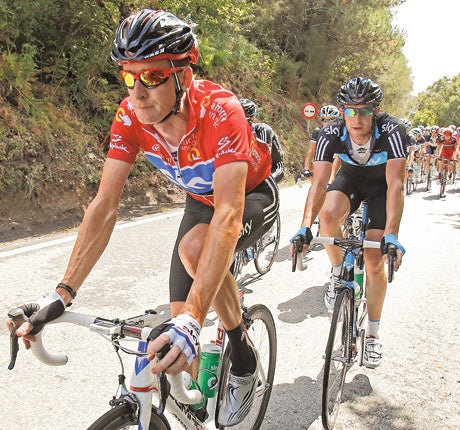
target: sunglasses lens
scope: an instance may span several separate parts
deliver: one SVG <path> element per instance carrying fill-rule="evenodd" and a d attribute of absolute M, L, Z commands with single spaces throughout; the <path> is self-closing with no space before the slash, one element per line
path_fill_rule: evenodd
<path fill-rule="evenodd" d="M 352 118 L 353 118 L 358 114 L 361 116 L 369 116 L 373 114 L 374 110 L 375 109 L 369 108 L 345 108 L 344 111 L 345 116 Z"/>
<path fill-rule="evenodd" d="M 141 72 L 140 79 L 142 82 L 146 87 L 151 88 L 158 86 L 165 82 L 168 78 L 167 74 L 166 74 L 161 71 L 155 70 L 157 71 L 146 71 L 142 73 Z"/>
<path fill-rule="evenodd" d="M 130 89 L 134 88 L 135 80 L 134 75 L 126 71 L 121 71 L 121 76 L 126 86 Z"/>
<path fill-rule="evenodd" d="M 356 110 L 352 108 L 345 108 L 344 111 L 345 116 L 352 118 L 356 116 Z"/>
<path fill-rule="evenodd" d="M 358 113 L 362 116 L 369 116 L 373 114 L 374 110 L 371 108 L 360 108 L 362 109 L 358 109 Z"/>

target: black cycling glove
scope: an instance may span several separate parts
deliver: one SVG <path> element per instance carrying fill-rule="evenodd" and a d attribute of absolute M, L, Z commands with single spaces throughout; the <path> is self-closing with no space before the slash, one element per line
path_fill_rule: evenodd
<path fill-rule="evenodd" d="M 45 324 L 57 318 L 63 314 L 66 306 L 61 296 L 55 291 L 52 292 L 33 302 L 24 304 L 19 307 L 23 309 L 25 315 L 29 318 L 28 320 L 34 327 L 30 334 L 34 335 L 41 331 L 41 330 Z"/>

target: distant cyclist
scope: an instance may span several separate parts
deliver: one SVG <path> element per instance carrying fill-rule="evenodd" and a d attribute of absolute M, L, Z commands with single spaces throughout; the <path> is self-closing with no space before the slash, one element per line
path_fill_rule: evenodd
<path fill-rule="evenodd" d="M 271 153 L 272 165 L 271 174 L 277 183 L 281 181 L 284 176 L 284 153 L 278 138 L 276 134 L 268 124 L 261 122 L 256 122 L 255 120 L 258 113 L 257 105 L 252 100 L 245 98 L 240 98 L 240 103 L 244 109 L 246 118 L 251 126 L 254 134 L 258 141 L 268 145 Z"/>
<path fill-rule="evenodd" d="M 301 172 L 300 177 L 304 177 L 308 178 L 313 176 L 313 162 L 316 151 L 317 142 L 318 136 L 322 128 L 329 124 L 333 120 L 340 118 L 340 111 L 336 106 L 332 105 L 326 105 L 321 108 L 319 113 L 321 125 L 315 128 L 312 133 L 309 144 L 305 159 L 303 172 Z M 337 160 L 332 173 L 331 176 L 334 176 L 334 170 L 336 171 L 340 164 Z"/>
<path fill-rule="evenodd" d="M 457 154 L 457 142 L 453 136 L 452 128 L 445 128 L 443 132 L 443 138 L 440 142 L 440 148 L 441 146 L 440 155 L 441 159 L 446 159 L 448 164 L 449 180 L 452 176 L 454 167 L 453 161 L 456 160 Z M 440 180 L 443 164 L 447 162 L 442 160 L 438 165 L 438 177 Z"/>

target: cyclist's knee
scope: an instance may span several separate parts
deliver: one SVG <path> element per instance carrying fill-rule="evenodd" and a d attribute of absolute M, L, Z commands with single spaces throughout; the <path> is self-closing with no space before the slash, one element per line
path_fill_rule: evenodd
<path fill-rule="evenodd" d="M 194 277 L 202 251 L 204 247 L 204 239 L 206 236 L 205 229 L 209 229 L 207 224 L 198 224 L 185 234 L 179 244 L 178 251 L 181 260 L 184 266 L 191 277 Z"/>

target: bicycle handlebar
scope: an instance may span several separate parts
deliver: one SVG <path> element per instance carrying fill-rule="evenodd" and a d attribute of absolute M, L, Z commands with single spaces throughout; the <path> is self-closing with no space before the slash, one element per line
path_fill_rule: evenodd
<path fill-rule="evenodd" d="M 83 314 L 69 311 L 65 311 L 61 316 L 47 324 L 71 323 L 77 325 L 87 328 L 92 331 L 104 335 L 120 335 L 120 337 L 128 337 L 135 338 L 146 341 L 156 321 L 156 313 L 149 311 L 142 315 L 128 320 L 128 323 L 117 319 L 113 320 L 102 319 L 91 315 Z M 165 375 L 170 385 L 170 389 L 166 389 L 175 399 L 184 404 L 195 404 L 200 402 L 202 398 L 202 393 L 198 390 L 189 390 L 184 386 L 182 378 L 182 373 L 175 375 Z M 42 334 L 43 330 L 35 335 L 35 341 L 30 342 L 32 352 L 36 359 L 45 364 L 51 366 L 58 366 L 65 365 L 68 361 L 67 355 L 49 353 L 43 344 Z M 10 363 L 8 367 L 11 371 L 15 364 L 19 348 L 18 337 L 15 333 L 17 327 L 27 320 L 22 309 L 20 307 L 9 310 L 8 317 L 12 319 L 14 324 L 10 337 Z M 164 394 L 165 388 L 161 376 L 160 377 L 160 388 L 163 396 L 168 397 Z"/>
<path fill-rule="evenodd" d="M 360 239 L 348 238 L 324 237 L 315 237 L 310 241 L 310 246 L 316 244 L 320 244 L 335 245 L 344 248 L 351 247 L 355 248 L 360 247 L 367 248 L 380 249 L 381 245 L 380 242 L 367 240 L 361 241 Z M 396 251 L 397 249 L 395 245 L 389 245 L 387 254 L 388 260 L 388 272 L 387 277 L 390 284 L 394 278 L 394 267 L 397 256 Z M 294 253 L 292 261 L 292 271 L 294 272 L 298 266 L 297 262 L 303 249 L 303 245 L 300 238 L 296 237 L 293 242 L 294 246 Z"/>

